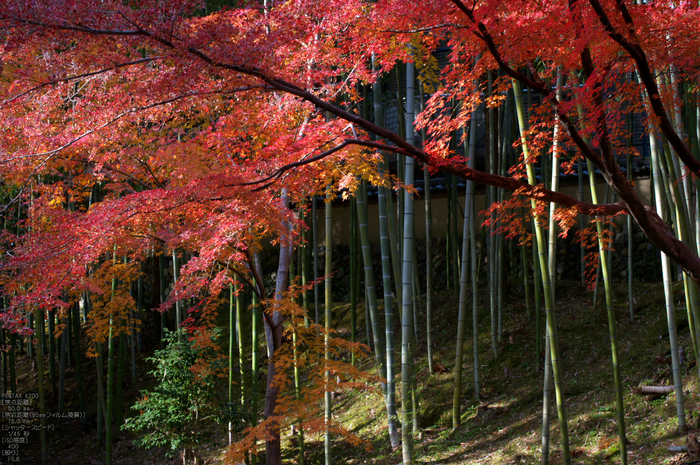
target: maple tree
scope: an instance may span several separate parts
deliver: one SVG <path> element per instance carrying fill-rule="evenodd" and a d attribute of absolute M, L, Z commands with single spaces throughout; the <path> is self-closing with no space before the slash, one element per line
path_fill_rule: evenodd
<path fill-rule="evenodd" d="M 21 320 L 23 308 L 66 308 L 65 293 L 106 292 L 89 268 L 100 264 L 106 251 L 128 257 L 131 264 L 145 261 L 155 247 L 195 251 L 164 307 L 181 298 L 196 298 L 203 309 L 230 285 L 233 275 L 266 297 L 252 257 L 260 241 L 268 237 L 285 247 L 298 240 L 299 222 L 283 198 L 296 205 L 330 187 L 354 192 L 360 179 L 386 186 L 390 182 L 378 174 L 379 150 L 407 156 L 436 169 L 567 208 L 559 214 L 566 220 L 579 213 L 595 216 L 631 214 L 651 241 L 700 283 L 700 259 L 692 246 L 682 241 L 653 208 L 643 204 L 615 160 L 615 154 L 631 154 L 625 146 L 624 113 L 649 104 L 649 132 L 656 125 L 689 176 L 699 176 L 698 147 L 673 120 L 678 93 L 674 82 L 658 84 L 657 73 L 672 73 L 676 82 L 697 82 L 699 69 L 697 27 L 700 11 L 694 2 L 629 4 L 621 0 L 526 2 L 435 0 L 409 4 L 401 0 L 324 2 L 308 0 L 239 4 L 211 12 L 203 2 L 150 0 L 138 3 L 80 0 L 36 3 L 1 0 L 0 25 L 4 33 L 2 47 L 0 172 L 6 186 L 14 188 L 4 210 L 19 204 L 26 217 L 17 231 L 3 233 L 12 253 L 4 258 L 2 285 L 12 304 L 2 316 L 7 325 Z M 477 171 L 450 155 L 450 140 L 456 130 L 465 127 L 478 105 L 498 106 L 512 78 L 541 95 L 543 102 L 534 118 L 549 121 L 556 116 L 566 133 L 563 144 L 592 162 L 621 200 L 599 206 L 522 181 L 516 169 L 512 177 Z M 450 48 L 449 62 L 416 125 L 427 129 L 428 138 L 421 147 L 359 115 L 357 87 L 371 83 L 400 61 L 429 62 L 430 53 L 443 44 Z M 532 160 L 552 142 L 550 130 L 531 124 Z M 502 74 L 494 94 L 475 93 L 473 83 L 495 69 Z M 271 352 L 283 346 L 281 316 L 268 311 L 265 317 L 274 334 L 269 340 Z M 553 92 L 558 72 L 570 82 L 562 99 Z M 264 412 L 272 419 L 277 397 L 270 395 Z M 269 463 L 278 463 L 279 437 L 268 456 Z M 453 100 L 462 102 L 456 111 L 447 111 Z M 283 281 L 277 289 L 280 300 L 286 286 Z M 626 78 L 636 72 L 640 82 Z"/>

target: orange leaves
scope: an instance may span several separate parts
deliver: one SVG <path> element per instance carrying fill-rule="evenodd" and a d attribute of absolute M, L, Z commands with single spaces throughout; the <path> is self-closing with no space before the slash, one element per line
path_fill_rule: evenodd
<path fill-rule="evenodd" d="M 597 274 L 600 261 L 600 253 L 612 249 L 614 234 L 612 229 L 603 228 L 602 235 L 598 235 L 596 222 L 602 220 L 593 220 L 587 228 L 577 231 L 577 239 L 587 251 L 585 263 L 586 263 L 586 282 L 591 289 L 595 284 Z M 600 251 L 599 243 L 604 248 Z"/>
<path fill-rule="evenodd" d="M 135 303 L 129 292 L 129 288 L 136 278 L 139 271 L 136 263 L 124 263 L 120 260 L 118 261 L 109 259 L 105 261 L 94 273 L 90 278 L 90 288 L 94 291 L 90 297 L 90 312 L 88 316 L 90 323 L 88 331 L 91 338 L 91 344 L 98 342 L 107 342 L 111 322 L 113 334 L 127 333 L 130 329 L 127 324 L 130 311 L 135 308 Z M 83 296 L 78 294 L 75 298 L 80 298 Z"/>
<path fill-rule="evenodd" d="M 234 442 L 227 453 L 227 460 L 240 461 L 248 451 L 255 453 L 258 442 L 269 440 L 281 430 L 292 425 L 304 429 L 305 436 L 322 434 L 328 431 L 355 445 L 367 444 L 334 420 L 327 422 L 324 417 L 323 405 L 320 401 L 326 392 L 341 393 L 351 391 L 377 392 L 378 378 L 343 361 L 352 350 L 358 359 L 369 356 L 369 348 L 359 343 L 352 343 L 335 336 L 335 331 L 313 324 L 305 325 L 305 310 L 295 302 L 296 293 L 301 290 L 296 283 L 291 285 L 285 297 L 278 300 L 266 300 L 262 305 L 270 312 L 280 312 L 283 316 L 283 344 L 276 349 L 269 366 L 274 368 L 276 375 L 267 388 L 281 391 L 273 414 L 254 427 L 246 429 L 238 440 Z M 303 381 L 298 392 L 293 383 L 293 374 L 296 369 Z M 324 356 L 327 350 L 330 360 Z"/>
<path fill-rule="evenodd" d="M 532 217 L 531 210 L 531 201 L 528 199 L 515 195 L 501 202 L 495 202 L 486 210 L 482 213 L 484 217 L 484 225 L 491 230 L 492 233 L 503 234 L 510 239 L 517 239 L 521 243 L 529 244 L 532 240 L 528 225 Z M 491 215 L 495 215 L 493 220 Z"/>
<path fill-rule="evenodd" d="M 561 231 L 559 235 L 564 238 L 568 236 L 568 231 L 576 224 L 578 212 L 575 208 L 557 208 L 554 212 L 553 218 L 558 224 Z"/>

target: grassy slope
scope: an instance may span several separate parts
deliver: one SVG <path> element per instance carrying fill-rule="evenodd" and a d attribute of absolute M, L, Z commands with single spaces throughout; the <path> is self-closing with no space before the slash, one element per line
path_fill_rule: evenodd
<path fill-rule="evenodd" d="M 463 416 L 462 427 L 455 431 L 451 430 L 452 384 L 457 301 L 450 293 L 441 293 L 435 297 L 434 324 L 434 360 L 445 372 L 430 375 L 426 368 L 424 334 L 421 330 L 417 358 L 423 433 L 414 446 L 418 463 L 461 464 L 465 463 L 500 464 L 538 463 L 540 445 L 542 372 L 537 370 L 534 347 L 534 319 L 526 316 L 521 294 L 515 293 L 504 307 L 504 333 L 500 360 L 493 360 L 489 316 L 484 304 L 480 311 L 480 334 L 482 391 L 485 399 L 480 408 L 473 400 L 472 349 L 470 337 L 465 347 Z M 604 308 L 592 309 L 592 295 L 580 289 L 576 283 L 559 283 L 557 297 L 560 344 L 565 372 L 565 390 L 572 450 L 578 464 L 618 463 L 616 428 L 607 318 Z M 627 312 L 626 288 L 615 291 L 631 463 L 673 463 L 682 456 L 667 453 L 668 445 L 685 445 L 687 439 L 676 434 L 675 398 L 673 394 L 655 399 L 634 394 L 633 389 L 642 384 L 671 384 L 671 377 L 666 320 L 660 285 L 641 284 L 636 286 L 637 318 L 632 322 Z M 337 442 L 333 445 L 338 464 L 393 464 L 400 463 L 400 451 L 390 451 L 386 429 L 386 417 L 380 396 L 371 394 L 346 394 L 335 401 L 334 414 L 345 426 L 373 445 L 370 452 Z M 85 434 L 75 420 L 59 422 L 49 435 L 51 456 L 64 464 L 101 464 L 105 458 L 95 446 L 94 428 Z M 688 353 L 684 376 L 689 426 L 697 426 L 698 408 L 696 397 L 698 390 L 697 367 L 692 356 L 685 309 L 680 307 L 677 314 L 680 338 Z M 142 451 L 131 444 L 132 436 L 120 432 L 115 447 L 115 463 L 134 464 L 182 463 L 177 457 L 166 459 L 164 450 Z M 211 463 L 220 463 L 226 441 L 226 432 L 217 430 L 203 450 Z M 21 392 L 35 391 L 36 378 L 26 357 L 20 357 L 18 371 Z M 131 383 L 127 374 L 126 397 L 132 399 L 150 382 L 144 373 L 150 369 L 145 362 L 139 364 L 139 381 Z M 307 463 L 322 463 L 322 437 L 307 438 Z M 558 426 L 553 416 L 551 463 L 560 463 Z M 38 433 L 32 435 L 33 445 L 23 448 L 25 460 L 38 457 Z M 68 411 L 77 410 L 75 389 L 69 372 Z M 94 393 L 94 366 L 91 362 L 86 390 Z M 289 463 L 297 463 L 288 439 L 284 448 Z M 341 332 L 346 332 L 350 314 L 342 313 Z M 682 299 L 682 288 L 676 287 L 676 302 Z M 365 328 L 361 312 L 357 328 Z M 423 326 L 424 314 L 421 310 L 419 317 Z"/>
<path fill-rule="evenodd" d="M 480 406 L 473 399 L 472 345 L 470 337 L 465 347 L 463 415 L 461 428 L 451 431 L 452 376 L 457 299 L 443 293 L 437 299 L 434 316 L 437 345 L 433 359 L 446 367 L 450 372 L 429 375 L 425 358 L 425 340 L 420 340 L 418 366 L 423 434 L 416 442 L 418 463 L 481 463 L 486 464 L 539 463 L 541 439 L 542 370 L 537 370 L 534 345 L 534 319 L 527 317 L 518 294 L 504 307 L 504 334 L 500 360 L 494 360 L 491 346 L 489 314 L 484 302 L 481 309 L 480 334 L 482 392 L 485 398 Z M 619 463 L 616 420 L 607 317 L 603 302 L 594 310 L 592 304 L 592 294 L 584 291 L 575 283 L 560 283 L 557 297 L 557 313 L 572 453 L 577 464 Z M 630 463 L 672 463 L 681 456 L 667 453 L 668 445 L 685 445 L 686 439 L 676 434 L 675 395 L 653 398 L 635 394 L 632 390 L 640 385 L 671 384 L 670 353 L 662 291 L 659 285 L 639 284 L 636 288 L 637 315 L 633 322 L 628 315 L 626 288 L 617 287 L 615 296 L 628 433 Z M 358 451 L 354 459 L 345 454 L 341 464 L 395 464 L 401 461 L 400 451 L 389 451 L 381 399 L 358 397 L 344 401 L 341 419 L 374 444 L 374 451 L 367 453 Z M 688 425 L 697 426 L 697 366 L 690 353 L 684 371 Z M 691 346 L 685 310 L 682 306 L 677 312 L 680 339 L 689 354 Z M 551 463 L 561 463 L 559 448 L 559 431 L 553 410 Z M 676 287 L 676 302 L 682 300 L 682 287 Z"/>

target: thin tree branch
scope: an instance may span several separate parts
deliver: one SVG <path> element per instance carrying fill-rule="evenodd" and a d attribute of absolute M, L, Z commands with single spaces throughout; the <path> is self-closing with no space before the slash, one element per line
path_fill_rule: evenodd
<path fill-rule="evenodd" d="M 484 42 L 499 66 L 506 74 L 537 91 L 550 103 L 557 117 L 583 155 L 590 159 L 603 173 L 606 179 L 624 202 L 619 204 L 619 211 L 629 211 L 652 242 L 656 245 L 689 273 L 695 281 L 700 283 L 700 259 L 683 243 L 676 238 L 671 230 L 650 207 L 642 204 L 629 182 L 621 175 L 609 171 L 609 167 L 593 149 L 583 139 L 575 125 L 561 108 L 558 99 L 540 79 L 530 79 L 509 66 L 502 57 L 494 40 L 483 23 L 475 20 L 473 8 L 469 8 L 460 0 L 451 0 L 454 5 L 467 16 L 477 29 L 473 33 Z M 231 70 L 261 80 L 273 89 L 295 95 L 330 113 L 357 125 L 374 134 L 393 143 L 408 155 L 424 163 L 435 166 L 435 161 L 430 155 L 407 142 L 395 133 L 380 127 L 354 114 L 325 101 L 313 93 L 283 79 L 270 76 L 258 68 L 219 62 L 194 47 L 189 47 L 187 52 L 214 67 Z M 632 50 L 631 54 L 640 68 L 640 75 L 648 91 L 653 109 L 659 121 L 659 126 L 680 157 L 694 173 L 700 175 L 700 162 L 692 157 L 688 149 L 675 131 L 665 111 L 647 61 L 641 48 L 633 46 L 618 33 L 617 38 L 626 49 Z M 522 182 L 514 179 L 478 172 L 465 167 L 446 165 L 445 169 L 467 179 L 513 190 L 523 186 Z M 178 49 L 171 41 L 141 29 L 130 31 L 105 31 L 76 26 L 53 26 L 24 20 L 29 24 L 68 30 L 73 30 L 92 34 L 139 35 L 145 36 L 171 49 Z M 578 208 L 585 208 L 584 204 L 559 193 L 536 194 L 534 186 L 525 189 L 526 195 Z M 597 12 L 602 23 L 608 18 L 600 6 Z M 600 5 L 597 0 L 588 0 L 594 8 Z M 606 31 L 610 33 L 616 33 L 613 28 Z M 603 206 L 595 206 L 598 210 Z"/>
<path fill-rule="evenodd" d="M 253 190 L 258 191 L 270 186 L 274 182 L 267 182 L 267 181 L 279 179 L 283 173 L 292 169 L 319 161 L 326 157 L 335 153 L 350 145 L 359 145 L 384 150 L 389 150 L 398 153 L 408 154 L 403 150 L 389 145 L 361 139 L 348 139 L 340 144 L 315 156 L 295 162 L 287 164 L 279 168 L 272 174 L 264 178 L 254 181 L 237 184 L 234 186 L 247 186 L 267 183 Z"/>
<path fill-rule="evenodd" d="M 276 326 L 272 320 L 272 316 L 267 311 L 267 305 L 265 304 L 266 294 L 264 284 L 261 276 L 256 268 L 254 257 L 251 251 L 247 248 L 244 252 L 248 262 L 248 266 L 254 278 L 257 285 L 257 290 L 253 286 L 253 291 L 257 293 L 260 300 L 259 303 L 263 308 L 262 315 L 270 328 L 274 328 Z"/>
<path fill-rule="evenodd" d="M 657 125 L 675 151 L 678 156 L 696 176 L 700 176 L 700 161 L 693 156 L 689 148 L 675 130 L 674 126 L 665 108 L 653 73 L 649 65 L 648 59 L 636 35 L 633 20 L 623 1 L 616 0 L 616 4 L 627 26 L 632 42 L 628 39 L 615 28 L 604 9 L 598 0 L 588 0 L 606 33 L 625 50 L 629 53 L 636 63 L 639 75 L 647 92 L 652 110 L 658 121 Z"/>
<path fill-rule="evenodd" d="M 572 140 L 582 153 L 594 163 L 602 172 L 606 180 L 616 193 L 623 201 L 626 209 L 632 216 L 651 241 L 687 272 L 696 282 L 700 283 L 700 258 L 690 250 L 688 246 L 677 238 L 671 229 L 651 207 L 643 204 L 631 185 L 622 173 L 617 164 L 613 163 L 606 163 L 581 136 L 577 128 L 561 108 L 558 99 L 539 78 L 530 79 L 513 69 L 503 60 L 493 39 L 483 23 L 475 21 L 473 11 L 465 6 L 461 0 L 451 0 L 475 25 L 479 32 L 474 33 L 484 41 L 487 47 L 501 69 L 509 75 L 524 84 L 529 85 L 538 92 L 549 102 L 562 125 L 566 128 Z M 656 98 L 656 104 L 660 105 L 662 114 L 666 117 L 660 98 Z M 680 140 L 667 117 L 669 125 L 668 129 Z M 700 161 L 694 160 L 696 165 L 700 166 Z M 651 80 L 656 90 L 655 83 L 652 76 Z M 598 0 L 589 0 L 593 4 Z"/>
<path fill-rule="evenodd" d="M 118 114 L 106 122 L 79 135 L 61 146 L 46 152 L 23 155 L 0 160 L 0 164 L 8 163 L 19 160 L 40 157 L 46 157 L 34 167 L 27 177 L 27 179 L 14 198 L 0 209 L 0 213 L 5 211 L 8 207 L 20 198 L 27 186 L 33 176 L 55 156 L 62 151 L 70 147 L 85 138 L 103 129 L 128 115 L 175 102 L 187 98 L 206 95 L 231 93 L 256 88 L 260 88 L 260 86 L 247 86 L 225 91 L 193 92 L 176 96 L 169 99 L 130 109 Z"/>
<path fill-rule="evenodd" d="M 13 101 L 47 86 L 54 85 L 63 82 L 68 82 L 102 74 L 108 71 L 130 66 L 144 63 L 148 63 L 163 58 L 158 56 L 156 57 L 150 57 L 128 62 L 121 63 L 117 63 L 112 66 L 95 71 L 46 81 L 10 98 L 3 101 L 0 105 L 1 106 L 7 105 Z"/>
<path fill-rule="evenodd" d="M 76 26 L 52 24 L 44 22 L 8 15 L 0 15 L 0 19 L 4 19 L 26 24 L 53 29 L 71 31 L 84 32 L 93 35 L 133 36 L 148 36 L 151 34 L 146 31 L 139 28 L 134 30 L 104 30 L 81 26 Z"/>

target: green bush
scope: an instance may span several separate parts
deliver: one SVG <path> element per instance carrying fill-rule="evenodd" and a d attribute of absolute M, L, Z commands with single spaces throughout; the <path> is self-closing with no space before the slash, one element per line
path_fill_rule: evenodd
<path fill-rule="evenodd" d="M 159 381 L 153 391 L 141 390 L 141 399 L 131 408 L 140 414 L 126 420 L 123 429 L 143 434 L 134 442 L 141 447 L 168 446 L 173 450 L 181 450 L 185 464 L 197 456 L 197 448 L 204 435 L 202 421 L 212 420 L 224 423 L 231 422 L 234 428 L 242 426 L 242 414 L 234 407 L 218 400 L 223 398 L 216 390 L 216 380 L 225 373 L 226 360 L 219 351 L 217 332 L 196 332 L 191 335 L 182 329 L 175 332 L 166 332 L 166 347 L 155 352 L 154 356 L 146 359 L 156 364 L 156 369 L 150 372 Z"/>

